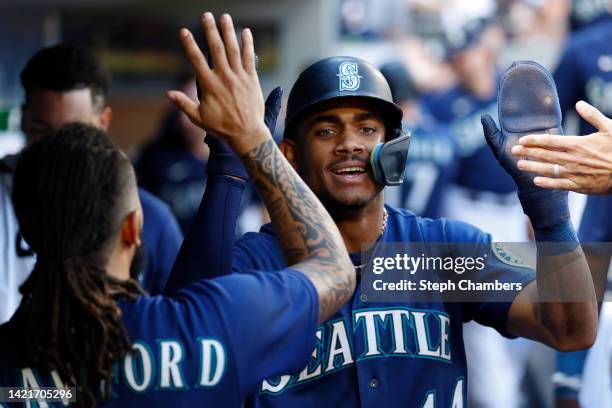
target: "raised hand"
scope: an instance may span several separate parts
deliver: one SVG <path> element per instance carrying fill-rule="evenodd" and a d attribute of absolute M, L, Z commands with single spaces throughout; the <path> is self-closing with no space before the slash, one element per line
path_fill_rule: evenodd
<path fill-rule="evenodd" d="M 356 281 L 353 266 L 336 225 L 323 206 L 278 149 L 266 125 L 275 121 L 280 101 L 280 90 L 274 90 L 266 110 L 255 68 L 255 58 L 252 35 L 248 29 L 242 32 L 242 54 L 239 49 L 231 18 L 224 14 L 221 19 L 222 42 L 211 13 L 204 13 L 203 24 L 215 69 L 211 69 L 189 31 L 185 29 L 181 30 L 181 38 L 187 55 L 196 73 L 202 96 L 199 104 L 178 91 L 168 91 L 168 97 L 197 125 L 228 143 L 241 160 L 258 192 L 270 214 L 274 228 L 288 265 L 293 269 L 300 271 L 309 278 L 317 292 L 319 303 L 319 324 L 326 320 L 352 297 Z"/>
<path fill-rule="evenodd" d="M 180 36 L 186 54 L 189 59 L 201 88 L 202 100 L 198 103 L 179 91 L 169 91 L 167 95 L 190 119 L 193 123 L 227 142 L 240 156 L 256 146 L 271 135 L 264 122 L 265 107 L 256 69 L 252 32 L 248 29 L 242 30 L 242 51 L 239 47 L 231 17 L 225 13 L 220 20 L 222 39 L 212 14 L 207 12 L 203 15 L 202 20 L 207 41 L 215 68 L 211 69 L 191 33 L 186 29 L 181 29 Z"/>
<path fill-rule="evenodd" d="M 567 200 L 567 192 L 545 190 L 533 184 L 534 174 L 520 170 L 517 166 L 518 159 L 511 154 L 511 148 L 518 143 L 519 137 L 536 132 L 560 135 L 564 133 L 561 127 L 561 114 L 555 86 L 550 74 L 538 63 L 528 62 L 516 62 L 507 70 L 502 79 L 498 97 L 500 128 L 499 130 L 490 115 L 482 116 L 482 123 L 486 140 L 499 162 L 515 181 L 518 188 L 518 195 L 525 213 L 530 219 L 535 229 L 548 227 L 564 223 L 569 220 L 569 212 Z"/>
<path fill-rule="evenodd" d="M 222 175 L 235 177 L 246 180 L 248 175 L 240 159 L 224 141 L 209 133 L 204 140 L 208 144 L 210 151 L 210 155 L 207 164 L 207 174 L 212 175 Z M 272 136 L 274 134 L 278 115 L 281 107 L 281 101 L 283 92 L 281 87 L 276 87 L 268 96 L 265 103 L 265 114 L 264 121 Z"/>
<path fill-rule="evenodd" d="M 512 152 L 515 156 L 529 158 L 520 160 L 517 164 L 518 168 L 539 175 L 532 180 L 539 187 L 550 189 L 561 189 L 590 194 L 612 194 L 612 119 L 608 118 L 595 108 L 584 101 L 576 103 L 576 110 L 578 114 L 596 128 L 598 132 L 583 136 L 566 136 L 562 137 L 544 134 L 535 134 L 525 136 L 518 140 L 519 145 L 513 147 Z"/>

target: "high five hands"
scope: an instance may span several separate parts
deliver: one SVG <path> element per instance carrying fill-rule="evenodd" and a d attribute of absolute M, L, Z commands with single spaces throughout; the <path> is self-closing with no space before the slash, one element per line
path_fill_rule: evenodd
<path fill-rule="evenodd" d="M 544 188 L 569 190 L 581 193 L 594 194 L 612 194 L 612 119 L 606 117 L 599 110 L 583 101 L 576 103 L 576 110 L 578 114 L 596 128 L 598 132 L 583 136 L 560 136 L 544 134 L 527 135 L 519 139 L 518 144 L 512 148 L 512 154 L 521 158 L 517 163 L 519 169 L 537 174 L 533 181 L 535 185 Z"/>
<path fill-rule="evenodd" d="M 247 28 L 242 31 L 242 50 L 240 49 L 231 17 L 225 13 L 220 20 L 221 37 L 212 14 L 208 12 L 202 16 L 202 22 L 215 69 L 209 66 L 206 59 L 190 31 L 184 28 L 180 31 L 180 38 L 188 58 L 194 70 L 200 87 L 202 97 L 200 102 L 194 101 L 182 92 L 174 90 L 167 92 L 167 96 L 186 114 L 193 123 L 227 142 L 235 150 L 238 155 L 242 155 L 271 137 L 270 133 L 264 121 L 264 101 L 256 70 L 256 61 L 252 32 Z"/>

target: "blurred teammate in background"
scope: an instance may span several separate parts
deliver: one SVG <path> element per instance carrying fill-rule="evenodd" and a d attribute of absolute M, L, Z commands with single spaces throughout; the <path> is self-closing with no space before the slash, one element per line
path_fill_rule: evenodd
<path fill-rule="evenodd" d="M 434 118 L 449 127 L 456 138 L 460 160 L 458 172 L 454 186 L 450 186 L 444 197 L 443 216 L 477 225 L 490 232 L 495 240 L 509 242 L 525 241 L 527 237 L 527 222 L 515 193 L 516 186 L 511 177 L 501 168 L 480 132 L 480 117 L 486 113 L 497 119 L 498 111 L 497 97 L 500 75 L 497 58 L 500 29 L 490 19 L 472 19 L 455 31 L 449 29 L 447 33 L 448 61 L 458 77 L 458 84 L 447 92 L 426 95 L 424 100 Z M 509 341 L 490 328 L 471 322 L 465 325 L 466 353 L 469 362 L 469 387 L 470 404 L 476 407 L 519 407 L 521 398 L 520 385 L 524 371 L 528 340 Z M 497 370 L 497 366 L 504 366 L 505 370 Z"/>
<path fill-rule="evenodd" d="M 579 31 L 586 27 L 610 20 L 611 16 L 610 11 L 610 5 L 604 0 L 571 0 L 570 28 L 574 31 Z"/>
<path fill-rule="evenodd" d="M 526 222 L 515 194 L 516 187 L 509 176 L 497 164 L 493 155 L 479 132 L 481 115 L 489 114 L 497 118 L 497 93 L 500 74 L 497 64 L 497 42 L 501 31 L 492 21 L 484 19 L 476 19 L 470 21 L 456 30 L 447 29 L 448 59 L 458 78 L 458 84 L 446 92 L 424 95 L 424 101 L 432 115 L 436 120 L 449 126 L 456 138 L 460 163 L 457 177 L 454 185 L 446 196 L 443 210 L 444 216 L 479 225 L 491 232 L 495 239 L 510 242 L 523 241 L 527 238 L 525 226 Z M 505 213 L 503 220 L 498 216 Z"/>
<path fill-rule="evenodd" d="M 608 117 L 612 117 L 612 40 L 612 14 L 608 14 L 606 18 L 571 35 L 568 39 L 554 74 L 561 107 L 564 114 L 574 114 L 574 104 L 580 100 L 584 100 L 599 110 Z M 581 117 L 578 134 L 586 135 L 595 131 L 594 127 Z"/>
<path fill-rule="evenodd" d="M 186 116 L 173 106 L 166 115 L 157 134 L 151 144 L 144 148 L 137 161 L 136 168 L 139 185 L 163 200 L 170 208 L 176 217 L 182 230 L 186 234 L 196 214 L 206 183 L 205 167 L 209 152 L 207 146 L 203 141 L 204 134 L 201 129 L 192 124 Z M 195 81 L 191 76 L 180 77 L 179 89 L 195 98 L 196 94 Z"/>
<path fill-rule="evenodd" d="M 394 102 L 403 109 L 403 127 L 411 132 L 410 150 L 403 184 L 398 187 L 388 187 L 385 191 L 385 201 L 391 205 L 396 207 L 409 209 L 419 216 L 430 218 L 438 218 L 442 216 L 441 211 L 443 196 L 456 175 L 458 164 L 458 158 L 456 154 L 456 143 L 448 126 L 438 125 L 421 102 L 419 93 L 406 68 L 401 62 L 395 61 L 384 65 L 381 70 L 390 86 Z"/>
<path fill-rule="evenodd" d="M 159 133 L 150 145 L 146 146 L 137 160 L 136 167 L 139 185 L 166 202 L 176 217 L 182 230 L 186 234 L 194 221 L 207 181 L 206 167 L 209 154 L 208 144 L 203 142 L 206 133 L 191 123 L 184 113 L 172 106 L 162 123 Z M 257 230 L 265 222 L 270 222 L 266 209 L 252 186 L 247 184 L 242 195 L 236 231 L 236 237 L 248 231 Z M 195 78 L 188 76 L 179 81 L 179 90 L 193 98 L 197 97 Z"/>
<path fill-rule="evenodd" d="M 573 2 L 572 25 L 575 30 L 567 41 L 554 74 L 562 111 L 567 115 L 574 115 L 574 105 L 580 100 L 584 100 L 605 115 L 612 118 L 612 2 L 604 1 L 579 0 Z M 580 378 L 586 355 L 586 351 L 570 354 L 558 354 L 557 373 L 555 377 L 556 395 L 559 400 L 570 401 L 577 401 L 581 385 Z M 589 196 L 585 210 L 586 219 L 580 226 L 581 241 L 586 242 L 606 241 L 610 236 L 602 231 L 598 223 L 603 222 L 592 217 L 593 208 L 612 203 L 608 198 L 593 196 Z M 595 127 L 579 115 L 578 134 L 585 135 L 596 131 Z"/>
<path fill-rule="evenodd" d="M 522 169 L 539 174 L 533 181 L 539 186 L 547 188 L 564 189 L 581 193 L 595 194 L 589 196 L 579 231 L 580 240 L 585 243 L 584 250 L 597 288 L 604 288 L 609 269 L 612 237 L 612 223 L 609 215 L 612 208 L 612 137 L 612 120 L 590 105 L 582 101 L 576 104 L 576 109 L 581 118 L 597 129 L 596 133 L 583 136 L 556 137 L 549 135 L 531 135 L 520 139 L 520 146 L 515 146 L 511 152 L 522 159 L 516 164 Z M 591 350 L 571 353 L 559 353 L 557 357 L 557 371 L 553 377 L 558 407 L 590 407 L 610 406 L 612 402 L 612 310 L 605 301 L 600 312 L 600 325 L 597 341 Z M 601 289 L 597 295 L 601 303 L 605 295 Z"/>
<path fill-rule="evenodd" d="M 29 145 L 36 142 L 67 123 L 80 122 L 92 125 L 104 130 L 109 128 L 112 117 L 112 110 L 107 101 L 109 82 L 108 74 L 97 58 L 85 49 L 69 45 L 58 45 L 40 50 L 27 63 L 21 74 L 21 80 L 25 95 L 22 117 L 22 129 Z M 144 258 L 142 269 L 133 271 L 138 277 L 144 289 L 153 295 L 162 292 L 182 241 L 182 235 L 174 217 L 166 205 L 147 191 L 138 189 L 146 221 L 143 229 L 144 252 L 137 255 Z M 34 263 L 34 254 L 22 240 L 13 212 L 12 204 L 8 198 L 11 190 L 10 177 L 18 159 L 18 155 L 4 158 L 2 164 L 9 175 L 4 177 L 0 200 L 2 211 L 6 216 L 0 219 L 0 251 L 4 251 L 0 259 L 3 264 L 0 273 L 1 281 L 0 290 L 6 291 L 7 296 L 0 296 L 0 323 L 9 319 L 19 302 L 18 288 L 28 275 Z"/>

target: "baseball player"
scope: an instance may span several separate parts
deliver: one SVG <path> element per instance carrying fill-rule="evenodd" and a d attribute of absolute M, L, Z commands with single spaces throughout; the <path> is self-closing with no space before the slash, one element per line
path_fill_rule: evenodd
<path fill-rule="evenodd" d="M 609 40 L 612 33 L 612 19 L 607 9 L 597 17 L 596 22 L 591 22 L 589 27 L 584 28 L 571 36 L 565 47 L 554 76 L 559 92 L 559 100 L 564 111 L 570 111 L 575 103 L 582 99 L 588 102 L 608 117 L 612 116 L 612 59 L 612 45 Z M 578 400 L 579 387 L 576 383 L 560 381 L 566 377 L 579 379 L 586 356 L 586 352 L 574 355 L 559 355 L 557 368 L 560 373 L 556 378 L 558 387 L 557 397 Z M 587 121 L 580 118 L 579 133 L 583 135 L 595 132 L 595 128 Z M 590 220 L 590 228 L 601 229 L 602 220 Z M 586 212 L 592 201 L 602 200 L 601 198 L 589 197 Z M 565 370 L 568 366 L 571 370 Z M 598 240 L 584 242 L 594 242 Z"/>
<path fill-rule="evenodd" d="M 22 129 L 30 145 L 65 124 L 76 121 L 91 124 L 105 130 L 110 126 L 112 111 L 106 100 L 108 85 L 107 74 L 96 57 L 84 49 L 67 45 L 58 45 L 40 50 L 27 63 L 21 74 L 21 80 L 25 93 L 25 101 L 23 107 Z M 175 218 L 163 202 L 146 191 L 138 189 L 146 220 L 143 233 L 144 251 L 138 257 L 143 258 L 142 269 L 135 269 L 133 273 L 138 274 L 143 288 L 153 295 L 162 292 L 183 238 Z M 17 157 L 6 157 L 3 161 L 7 170 L 6 186 L 1 190 L 3 210 L 7 215 L 0 223 L 3 244 L 0 251 L 6 251 L 1 258 L 6 267 L 0 271 L 6 286 L 0 284 L 8 293 L 8 297 L 0 297 L 0 323 L 8 320 L 15 310 L 19 302 L 18 289 L 35 264 L 33 255 L 16 230 L 10 200 L 10 174 L 14 169 Z"/>
<path fill-rule="evenodd" d="M 193 64 L 199 67 L 199 79 L 207 97 L 195 111 L 200 126 L 224 139 L 241 158 L 271 214 L 290 267 L 279 271 L 255 272 L 193 283 L 173 297 L 143 296 L 136 281 L 130 280 L 129 268 L 140 242 L 143 222 L 133 168 L 125 156 L 109 140 L 102 130 L 82 124 L 67 125 L 54 135 L 26 148 L 16 168 L 13 198 L 24 237 L 37 255 L 36 267 L 23 287 L 24 299 L 10 323 L 0 326 L 0 382 L 3 386 L 36 388 L 43 386 L 59 388 L 63 385 L 76 386 L 76 400 L 83 406 L 92 406 L 99 397 L 109 397 L 108 406 L 190 406 L 196 404 L 238 407 L 264 377 L 301 368 L 312 350 L 316 325 L 326 320 L 353 294 L 355 282 L 351 264 L 338 231 L 324 208 L 279 152 L 263 120 L 264 105 L 255 68 L 252 36 L 248 30 L 242 31 L 242 53 L 238 47 L 230 16 L 221 18 L 222 41 L 210 12 L 202 17 L 208 41 L 212 45 L 215 70 L 211 71 L 188 30 L 181 30 L 181 39 Z M 168 95 L 177 99 L 177 91 Z"/>
<path fill-rule="evenodd" d="M 424 95 L 424 102 L 435 119 L 450 126 L 457 141 L 460 162 L 457 176 L 454 184 L 445 196 L 443 207 L 443 216 L 481 225 L 497 239 L 502 241 L 513 242 L 525 241 L 527 237 L 526 223 L 515 193 L 516 187 L 512 180 L 497 163 L 493 155 L 480 134 L 480 116 L 487 114 L 497 118 L 497 100 L 498 86 L 501 73 L 497 70 L 496 53 L 486 40 L 497 29 L 490 20 L 476 19 L 465 24 L 457 34 L 449 32 L 447 49 L 448 61 L 458 77 L 458 84 L 446 92 Z M 496 215 L 501 213 L 505 214 L 503 220 Z"/>
<path fill-rule="evenodd" d="M 612 155 L 612 143 L 610 139 L 612 132 L 612 120 L 606 117 L 597 109 L 582 100 L 576 104 L 576 109 L 581 118 L 598 131 L 588 136 L 572 136 L 561 138 L 549 135 L 528 135 L 519 140 L 520 144 L 512 149 L 512 154 L 522 158 L 517 164 L 522 169 L 539 174 L 533 180 L 538 186 L 555 189 L 565 189 L 583 193 L 607 195 L 589 195 L 582 219 L 579 234 L 581 241 L 587 243 L 585 251 L 596 285 L 598 299 L 602 301 L 610 262 L 612 231 L 608 215 L 612 205 L 610 177 L 612 170 L 610 159 Z M 557 400 L 567 406 L 577 406 L 579 400 L 584 407 L 609 406 L 612 402 L 610 392 L 611 376 L 609 364 L 612 347 L 610 343 L 610 309 L 605 302 L 601 309 L 600 328 L 595 346 L 587 352 L 561 353 L 557 356 L 557 371 L 553 377 Z"/>
<path fill-rule="evenodd" d="M 500 95 L 502 131 L 497 130 L 493 120 L 487 116 L 483 121 L 486 136 L 497 158 L 516 182 L 524 209 L 534 223 L 538 242 L 560 243 L 558 255 L 575 257 L 577 268 L 562 278 L 579 279 L 571 288 L 585 288 L 587 302 L 567 304 L 554 302 L 544 305 L 535 301 L 547 285 L 541 280 L 551 263 L 545 253 L 540 252 L 538 260 L 538 287 L 533 283 L 534 273 L 514 256 L 502 256 L 497 246 L 491 244 L 491 236 L 470 225 L 458 221 L 421 219 L 408 211 L 385 206 L 381 182 L 390 183 L 405 167 L 381 166 L 385 174 L 380 178 L 380 162 L 370 156 L 385 152 L 385 146 L 396 146 L 401 134 L 402 111 L 392 100 L 388 85 L 379 71 L 367 62 L 353 57 L 335 57 L 319 61 L 303 71 L 291 90 L 281 150 L 330 212 L 340 230 L 358 275 L 364 270 L 360 251 L 364 243 L 409 242 L 470 242 L 479 247 L 490 248 L 488 268 L 476 279 L 497 279 L 523 283 L 525 287 L 512 302 L 482 303 L 415 302 L 369 303 L 358 287 L 352 299 L 316 331 L 317 340 L 309 362 L 301 371 L 267 379 L 247 403 L 252 406 L 465 406 L 467 377 L 462 335 L 463 323 L 474 319 L 510 337 L 522 335 L 565 350 L 590 346 L 594 338 L 596 310 L 591 280 L 570 222 L 566 195 L 534 188 L 529 177 L 519 171 L 506 150 L 517 136 L 506 129 L 511 122 L 516 132 L 534 128 L 560 133 L 559 107 L 535 95 L 556 97 L 552 80 L 536 63 L 517 64 L 510 69 Z M 285 267 L 279 240 L 267 224 L 257 233 L 247 234 L 235 244 L 232 268 L 237 273 L 249 268 L 276 269 Z M 197 123 L 195 104 L 185 97 L 175 102 Z M 530 115 L 537 111 L 542 122 L 534 123 Z M 551 318 L 560 325 L 547 325 Z M 561 278 L 557 269 L 552 276 Z M 518 99 L 525 103 L 507 103 Z M 170 283 L 177 277 L 172 273 Z"/>
<path fill-rule="evenodd" d="M 571 3 L 570 26 L 573 31 L 579 31 L 584 28 L 610 20 L 611 16 L 610 11 L 611 11 L 609 2 L 606 0 L 572 0 Z"/>
<path fill-rule="evenodd" d="M 612 44 L 609 40 L 612 35 L 612 17 L 591 27 L 586 28 L 571 36 L 566 45 L 554 74 L 554 78 L 558 89 L 560 103 L 563 113 L 569 113 L 573 110 L 574 104 L 580 100 L 584 100 L 595 107 L 608 117 L 612 117 L 612 99 L 610 95 L 612 91 Z M 579 134 L 585 135 L 591 133 L 596 129 L 582 118 L 580 122 Z"/>
<path fill-rule="evenodd" d="M 603 301 L 605 296 L 604 289 L 608 291 L 608 297 L 611 286 L 607 278 L 610 262 L 612 235 L 612 224 L 608 215 L 612 206 L 612 197 L 608 195 L 603 196 L 591 195 L 587 200 L 578 235 L 585 252 L 593 278 L 596 282 L 595 288 L 599 289 L 597 296 L 600 302 L 600 316 L 597 340 L 591 349 L 569 353 L 557 353 L 556 371 L 553 377 L 557 405 L 570 407 L 572 403 L 583 408 L 607 407 L 612 406 L 612 326 L 612 314 L 608 302 Z"/>
<path fill-rule="evenodd" d="M 475 19 L 464 24 L 457 33 L 449 32 L 447 50 L 449 63 L 458 77 L 458 84 L 449 90 L 441 93 L 426 95 L 425 101 L 435 119 L 448 125 L 456 138 L 460 160 L 456 178 L 443 197 L 442 210 L 443 216 L 475 224 L 491 234 L 495 240 L 510 242 L 527 241 L 527 223 L 515 194 L 516 186 L 512 179 L 497 163 L 480 132 L 480 117 L 485 113 L 497 118 L 498 107 L 496 98 L 501 74 L 497 65 L 497 51 L 491 48 L 486 39 L 497 29 L 491 20 Z M 465 327 L 466 353 L 471 363 L 469 368 L 472 380 L 470 388 L 471 403 L 477 407 L 495 406 L 501 408 L 517 408 L 520 404 L 520 386 L 529 344 L 525 341 L 511 343 L 489 328 L 470 322 Z M 506 370 L 495 370 L 497 364 L 504 366 Z M 496 354 L 495 362 L 488 357 Z"/>
<path fill-rule="evenodd" d="M 163 200 L 173 212 L 183 232 L 187 233 L 200 203 L 206 185 L 205 168 L 209 152 L 206 145 L 202 143 L 202 130 L 196 127 L 179 111 L 174 108 L 166 112 L 159 129 L 152 142 L 144 148 L 139 155 L 135 164 L 139 185 Z M 176 83 L 186 92 L 196 94 L 196 87 L 195 80 L 190 77 L 183 77 Z"/>
<path fill-rule="evenodd" d="M 609 39 L 612 35 L 612 9 L 608 10 L 612 3 L 608 1 L 595 2 L 581 1 L 573 4 L 572 23 L 579 22 L 584 26 L 588 22 L 587 26 L 571 35 L 566 44 L 554 74 L 554 78 L 557 86 L 561 107 L 564 114 L 572 112 L 575 103 L 581 100 L 586 101 L 608 117 L 612 116 L 612 44 Z M 575 378 L 579 377 L 586 354 L 582 352 L 574 355 L 558 355 L 558 369 L 561 374 L 556 377 L 558 381 L 557 397 L 565 399 L 577 399 L 579 387 L 573 382 L 561 381 L 564 377 Z M 596 131 L 594 126 L 580 116 L 579 134 L 585 135 Z M 589 198 L 590 202 L 598 198 Z M 594 6 L 601 6 L 597 10 Z"/>

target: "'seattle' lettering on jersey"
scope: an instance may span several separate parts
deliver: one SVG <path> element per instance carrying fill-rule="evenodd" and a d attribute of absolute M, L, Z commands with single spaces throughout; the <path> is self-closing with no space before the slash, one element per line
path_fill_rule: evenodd
<path fill-rule="evenodd" d="M 367 406 L 425 406 L 429 407 L 466 406 L 467 373 L 462 331 L 463 323 L 472 319 L 496 329 L 503 334 L 510 303 L 439 303 L 427 302 L 369 303 L 360 301 L 361 290 L 359 283 L 353 299 L 316 331 L 316 343 L 307 366 L 281 376 L 271 377 L 260 384 L 258 392 L 247 400 L 247 406 L 264 407 L 302 407 L 323 406 L 344 407 Z M 379 242 L 472 242 L 482 247 L 483 253 L 491 250 L 491 236 L 472 226 L 458 221 L 417 218 L 413 213 L 386 206 L 389 216 L 386 231 Z M 249 233 L 236 243 L 233 265 L 235 272 L 252 268 L 267 270 L 284 268 L 283 256 L 270 225 L 262 227 L 261 233 Z M 528 283 L 535 277 L 533 270 L 504 263 L 490 255 L 487 268 L 477 276 L 481 279 Z M 351 254 L 354 264 L 360 264 L 359 254 Z"/>

